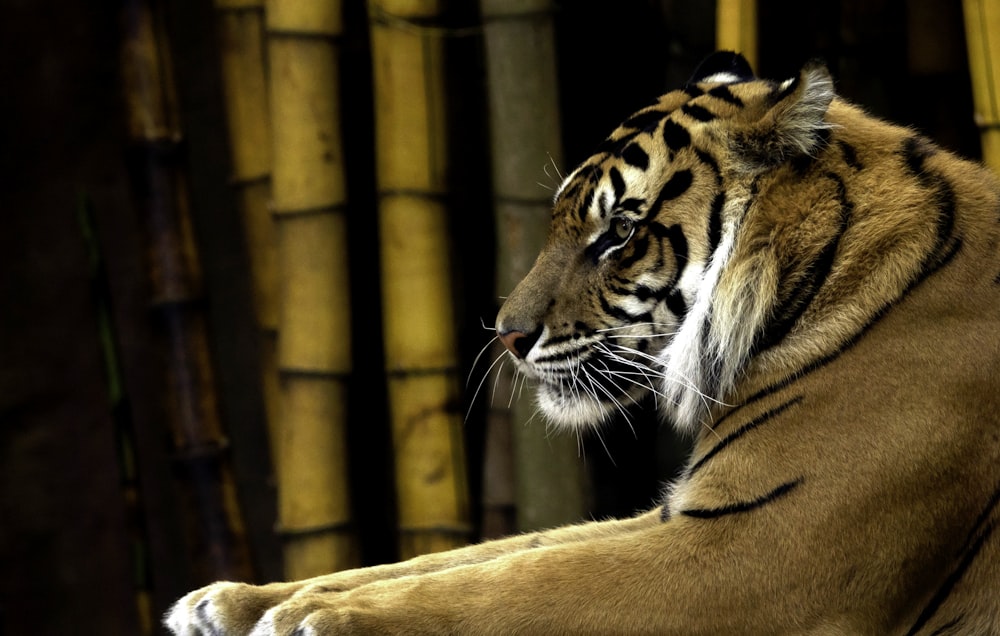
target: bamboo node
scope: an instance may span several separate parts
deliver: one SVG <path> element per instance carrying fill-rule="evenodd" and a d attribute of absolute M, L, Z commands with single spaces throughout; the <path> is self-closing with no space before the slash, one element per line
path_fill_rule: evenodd
<path fill-rule="evenodd" d="M 202 443 L 195 445 L 187 446 L 174 450 L 170 456 L 173 463 L 194 463 L 202 461 L 211 461 L 219 458 L 228 453 L 230 445 L 228 438 L 222 437 L 213 442 Z"/>
<path fill-rule="evenodd" d="M 391 14 L 378 5 L 370 4 L 370 20 L 374 24 L 403 31 L 422 36 L 438 37 L 442 38 L 480 36 L 482 32 L 482 25 L 460 26 L 445 25 L 435 18 L 427 17 L 409 17 Z"/>
<path fill-rule="evenodd" d="M 279 27 L 268 27 L 266 32 L 269 38 L 298 38 L 336 42 L 343 39 L 343 33 L 334 31 L 326 32 L 316 30 L 312 31 L 308 30 Z"/>
<path fill-rule="evenodd" d="M 271 213 L 272 217 L 283 217 L 285 218 L 297 216 L 308 216 L 335 213 L 346 213 L 349 205 L 345 202 L 319 206 L 295 208 L 279 208 L 273 205 L 271 207 Z"/>
<path fill-rule="evenodd" d="M 378 199 L 382 200 L 390 198 L 413 198 L 425 200 L 447 205 L 449 198 L 449 194 L 430 190 L 423 190 L 412 188 L 386 188 L 380 190 L 377 194 Z"/>
<path fill-rule="evenodd" d="M 354 525 L 350 520 L 345 520 L 295 528 L 286 527 L 279 523 L 274 524 L 274 530 L 275 534 L 284 540 L 289 540 L 300 537 L 320 535 L 330 533 L 348 533 L 354 531 Z"/>
<path fill-rule="evenodd" d="M 229 178 L 228 182 L 231 187 L 240 188 L 260 184 L 270 183 L 271 177 L 270 172 L 264 172 L 256 175 L 242 176 L 233 176 Z"/>
<path fill-rule="evenodd" d="M 428 376 L 453 374 L 458 373 L 459 369 L 457 365 L 447 365 L 443 366 L 438 366 L 421 368 L 409 367 L 405 368 L 391 367 L 386 369 L 386 375 L 393 379 Z"/>
<path fill-rule="evenodd" d="M 973 118 L 974 122 L 978 129 L 983 130 L 996 130 L 1000 129 L 1000 120 L 993 120 L 979 113 L 974 113 Z"/>
<path fill-rule="evenodd" d="M 196 311 L 205 310 L 206 302 L 200 281 L 195 284 L 189 281 L 187 285 L 172 285 L 152 295 L 148 303 L 149 310 L 155 314 L 162 314 L 179 310 L 192 309 Z"/>
<path fill-rule="evenodd" d="M 308 378 L 315 378 L 345 381 L 351 379 L 351 369 L 340 370 L 284 366 L 278 369 L 279 376 L 284 380 L 291 377 Z"/>
<path fill-rule="evenodd" d="M 230 12 L 255 11 L 263 13 L 264 9 L 264 0 L 215 0 L 215 9 L 220 12 Z"/>
<path fill-rule="evenodd" d="M 518 12 L 513 11 L 509 12 L 495 10 L 482 15 L 482 22 L 487 26 L 494 23 L 502 22 L 523 21 L 527 22 L 532 21 L 542 21 L 549 20 L 557 13 L 557 8 L 550 4 L 548 7 Z"/>

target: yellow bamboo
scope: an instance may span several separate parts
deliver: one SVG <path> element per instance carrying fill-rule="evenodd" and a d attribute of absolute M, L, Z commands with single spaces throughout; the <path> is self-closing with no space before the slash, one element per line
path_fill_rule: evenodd
<path fill-rule="evenodd" d="M 221 66 L 232 168 L 232 183 L 242 215 L 250 264 L 261 361 L 261 384 L 272 449 L 272 462 L 276 464 L 280 456 L 276 449 L 279 395 L 276 351 L 278 322 L 277 272 L 275 235 L 270 206 L 271 136 L 268 107 L 264 31 L 264 0 L 215 0 L 220 47 Z"/>
<path fill-rule="evenodd" d="M 975 124 L 979 127 L 981 135 L 982 157 L 985 163 L 995 170 L 1000 172 L 1000 94 L 1000 66 L 996 62 L 1000 57 L 1000 4 L 995 0 L 963 0 L 963 5 L 970 72 L 972 80 Z"/>
<path fill-rule="evenodd" d="M 418 26 L 432 21 L 440 9 L 436 0 L 373 0 L 369 3 L 375 92 L 376 162 L 380 229 L 385 350 L 390 414 L 394 445 L 401 557 L 453 548 L 467 541 L 468 509 L 451 285 L 447 209 L 443 202 L 447 164 L 444 108 L 443 43 L 439 34 Z"/>
<path fill-rule="evenodd" d="M 201 273 L 191 225 L 186 177 L 179 160 L 182 140 L 169 47 L 159 6 L 145 0 L 129 0 L 124 7 L 125 35 L 123 65 L 132 171 L 136 203 L 146 228 L 151 304 L 161 341 L 166 381 L 164 397 L 173 444 L 175 464 L 194 583 L 205 583 L 217 579 L 251 580 L 253 575 L 233 474 L 227 452 L 227 441 L 217 402 L 203 304 Z"/>
<path fill-rule="evenodd" d="M 717 0 L 716 19 L 716 48 L 720 50 L 729 50 L 741 53 L 748 61 L 753 69 L 758 70 L 757 19 L 757 0 Z"/>
<path fill-rule="evenodd" d="M 497 295 L 504 298 L 527 273 L 546 238 L 550 216 L 552 190 L 558 185 L 562 156 L 552 15 L 553 0 L 480 0 L 485 39 L 490 114 L 494 201 L 497 230 Z M 548 436 L 544 426 L 528 424 L 535 410 L 531 400 L 524 396 L 513 404 L 503 421 L 508 399 L 499 396 L 491 407 L 490 426 L 510 426 L 513 439 L 516 513 L 517 530 L 528 531 L 579 521 L 584 514 L 586 478 L 574 435 Z M 484 505 L 496 503 L 492 488 L 503 489 L 485 480 Z M 501 384 L 505 391 L 514 391 L 508 376 Z M 509 376 L 513 369 L 507 364 L 499 372 Z M 537 185 L 548 176 L 548 189 Z"/>
<path fill-rule="evenodd" d="M 353 566 L 358 561 L 355 538 L 349 530 L 350 512 L 346 443 L 346 382 L 351 370 L 351 347 L 346 220 L 347 201 L 339 118 L 338 64 L 339 60 L 337 39 L 342 29 L 339 3 L 326 1 L 268 0 L 267 18 L 273 163 L 272 184 L 280 277 L 280 309 L 278 358 L 281 380 L 281 412 L 278 424 L 278 486 L 279 528 L 285 541 L 285 575 L 292 580 Z"/>

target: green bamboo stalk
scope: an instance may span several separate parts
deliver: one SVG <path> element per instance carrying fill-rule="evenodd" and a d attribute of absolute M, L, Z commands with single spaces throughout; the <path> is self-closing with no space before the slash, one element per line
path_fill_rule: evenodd
<path fill-rule="evenodd" d="M 553 190 L 558 184 L 562 154 L 552 13 L 554 6 L 551 0 L 481 0 L 485 37 L 491 131 L 494 203 L 497 232 L 497 296 L 504 297 L 527 274 L 545 239 L 550 218 L 552 191 L 537 185 L 547 178 Z M 574 435 L 547 435 L 543 424 L 528 425 L 533 409 L 527 395 L 508 408 L 505 397 L 494 398 L 489 426 L 510 427 L 513 440 L 517 531 L 529 531 L 579 521 L 586 512 L 586 477 Z M 510 381 L 511 365 L 504 365 L 501 396 L 515 390 Z M 497 347 L 493 356 L 502 355 L 502 347 Z M 483 503 L 489 503 L 496 497 L 486 496 Z"/>
<path fill-rule="evenodd" d="M 82 198 L 78 212 L 78 221 L 87 251 L 91 286 L 102 358 L 104 365 L 110 411 L 118 455 L 118 464 L 133 571 L 133 586 L 140 636 L 152 635 L 154 630 L 148 540 L 136 459 L 135 434 L 132 412 L 122 375 L 120 355 L 113 318 L 111 291 L 105 261 L 96 233 L 92 204 L 88 198 Z"/>
<path fill-rule="evenodd" d="M 1000 171 L 1000 94 L 1000 68 L 995 62 L 1000 54 L 1000 4 L 991 0 L 964 0 L 963 5 L 970 72 L 972 79 L 975 123 L 980 129 L 983 162 L 996 171 Z"/>

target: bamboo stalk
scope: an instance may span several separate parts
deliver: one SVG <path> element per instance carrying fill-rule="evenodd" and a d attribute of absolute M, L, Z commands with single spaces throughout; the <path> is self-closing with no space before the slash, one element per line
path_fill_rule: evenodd
<path fill-rule="evenodd" d="M 215 0 L 220 47 L 221 66 L 232 168 L 231 180 L 243 218 L 251 269 L 251 277 L 261 360 L 261 383 L 271 445 L 272 462 L 276 464 L 280 456 L 276 449 L 279 395 L 276 349 L 278 315 L 276 242 L 270 207 L 271 132 L 269 123 L 264 32 L 264 0 Z"/>
<path fill-rule="evenodd" d="M 506 398 L 516 390 L 513 374 L 502 369 L 496 378 L 490 381 L 490 405 L 485 418 L 485 432 L 482 475 L 482 494 L 480 524 L 480 535 L 483 540 L 498 538 L 513 534 L 517 529 L 517 508 L 513 432 L 511 402 Z M 506 355 L 506 350 L 498 342 L 494 342 L 489 349 L 489 361 Z"/>
<path fill-rule="evenodd" d="M 1000 67 L 995 62 L 1000 54 L 1000 4 L 993 0 L 963 0 L 963 5 L 970 74 L 972 81 L 975 124 L 980 128 L 983 161 L 994 170 L 1000 171 L 1000 94 Z"/>
<path fill-rule="evenodd" d="M 337 40 L 342 28 L 339 2 L 268 0 L 267 17 L 273 152 L 272 188 L 280 275 L 280 312 L 278 352 L 282 396 L 277 448 L 279 526 L 285 542 L 285 575 L 291 580 L 356 566 L 359 556 L 351 529 L 346 438 L 347 381 L 351 372 L 351 339 L 346 224 L 347 200 L 340 132 Z"/>
<path fill-rule="evenodd" d="M 145 222 L 152 304 L 164 350 L 168 422 L 171 429 L 176 470 L 190 558 L 197 584 L 219 579 L 250 580 L 253 574 L 227 448 L 228 444 L 219 415 L 205 321 L 201 308 L 203 299 L 200 269 L 192 233 L 188 196 L 179 148 L 182 138 L 177 111 L 169 48 L 159 6 L 142 0 L 127 0 L 124 6 L 125 37 L 123 63 L 132 184 L 137 206 Z"/>
<path fill-rule="evenodd" d="M 742 53 L 753 69 L 757 70 L 758 65 L 757 18 L 757 0 L 717 0 L 716 19 L 716 48 L 720 50 L 729 50 Z"/>
<path fill-rule="evenodd" d="M 97 236 L 92 205 L 89 199 L 83 199 L 79 208 L 78 219 L 88 256 L 90 282 L 108 394 L 108 398 L 118 454 L 118 469 L 124 504 L 126 526 L 128 535 L 133 576 L 132 582 L 138 621 L 138 636 L 152 635 L 154 631 L 148 543 L 148 538 L 136 460 L 135 430 L 131 407 L 122 376 L 120 353 L 113 317 L 111 290 L 105 261 Z"/>
<path fill-rule="evenodd" d="M 394 446 L 401 557 L 408 558 L 419 554 L 453 548 L 466 542 L 468 533 L 468 507 L 457 370 L 456 341 L 450 277 L 449 239 L 445 199 L 447 170 L 443 46 L 439 33 L 422 27 L 438 16 L 439 6 L 435 0 L 372 0 L 369 4 L 375 93 L 376 163 L 380 229 L 385 352 L 390 415 Z"/>
<path fill-rule="evenodd" d="M 484 23 L 490 115 L 495 220 L 497 227 L 497 295 L 503 298 L 527 274 L 545 239 L 550 218 L 551 192 L 537 185 L 543 171 L 551 172 L 551 188 L 556 188 L 562 156 L 551 0 L 480 0 Z M 530 400 L 522 399 L 511 406 L 507 425 L 501 420 L 506 401 L 500 398 L 501 406 L 492 406 L 491 426 L 511 426 L 513 435 L 518 531 L 528 531 L 579 521 L 585 510 L 585 476 L 574 436 L 547 436 L 544 427 L 527 425 L 533 410 Z M 513 390 L 510 377 L 503 382 Z"/>

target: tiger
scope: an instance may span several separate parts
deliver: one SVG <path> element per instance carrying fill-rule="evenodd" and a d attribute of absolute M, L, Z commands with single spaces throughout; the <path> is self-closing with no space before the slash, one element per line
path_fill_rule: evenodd
<path fill-rule="evenodd" d="M 636 404 L 654 402 L 664 421 L 691 436 L 691 458 L 654 508 L 631 518 L 590 521 L 297 582 L 256 586 L 228 581 L 214 584 L 180 598 L 164 620 L 174 634 L 899 634 L 1000 634 L 1000 312 L 1000 183 L 987 167 L 945 151 L 914 130 L 884 121 L 837 95 L 829 68 L 817 60 L 782 82 L 757 78 L 742 55 L 719 51 L 700 64 L 689 82 L 626 119 L 556 190 L 548 239 L 530 271 L 503 302 L 495 328 L 510 360 L 536 385 L 538 407 L 557 427 L 578 432 L 610 425 Z"/>

